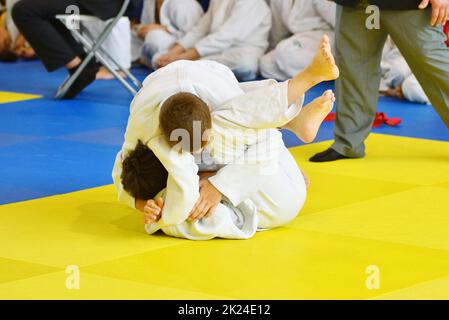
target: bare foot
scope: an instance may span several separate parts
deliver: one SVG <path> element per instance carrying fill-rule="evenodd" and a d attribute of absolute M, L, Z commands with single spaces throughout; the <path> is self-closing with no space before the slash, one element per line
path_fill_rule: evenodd
<path fill-rule="evenodd" d="M 296 134 L 299 139 L 306 143 L 311 143 L 315 138 L 322 123 L 326 117 L 332 110 L 335 100 L 334 94 L 331 90 L 327 90 L 322 96 L 317 98 L 303 108 L 297 117 L 284 126 L 284 128 L 289 130 Z"/>
<path fill-rule="evenodd" d="M 328 36 L 324 35 L 321 39 L 319 47 L 317 52 L 311 64 L 307 67 L 307 71 L 317 79 L 317 82 L 328 81 L 337 79 L 339 76 L 339 69 L 337 66 L 331 50 L 330 40 Z"/>
<path fill-rule="evenodd" d="M 114 75 L 110 72 L 104 67 L 101 67 L 99 71 L 97 72 L 96 76 L 96 80 L 111 80 L 115 79 Z M 122 77 L 126 77 L 126 76 L 122 71 L 118 71 L 118 72 Z"/>
<path fill-rule="evenodd" d="M 388 96 L 396 98 L 403 100 L 405 99 L 401 86 L 398 86 L 398 87 L 391 89 L 389 89 L 385 91 L 385 95 Z"/>

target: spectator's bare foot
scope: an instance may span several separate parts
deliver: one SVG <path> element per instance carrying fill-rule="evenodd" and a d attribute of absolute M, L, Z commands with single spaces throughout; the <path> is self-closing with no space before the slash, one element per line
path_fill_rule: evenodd
<path fill-rule="evenodd" d="M 385 93 L 386 96 L 388 96 L 396 98 L 403 100 L 405 99 L 401 86 L 398 86 L 398 87 L 386 90 Z"/>
<path fill-rule="evenodd" d="M 326 117 L 332 110 L 335 100 L 334 93 L 330 90 L 326 90 L 321 97 L 317 98 L 302 109 L 298 116 L 283 127 L 289 130 L 296 134 L 299 139 L 306 143 L 312 142 L 315 138 L 322 123 Z"/>
<path fill-rule="evenodd" d="M 319 47 L 317 52 L 311 64 L 307 67 L 307 71 L 316 78 L 317 82 L 328 81 L 337 79 L 339 76 L 339 69 L 337 66 L 331 50 L 330 40 L 328 36 L 324 35 L 321 39 Z"/>
<path fill-rule="evenodd" d="M 100 68 L 96 75 L 96 80 L 111 80 L 115 79 L 114 75 L 104 67 L 100 67 Z M 126 76 L 122 71 L 118 71 L 118 72 L 121 76 L 125 78 Z"/>

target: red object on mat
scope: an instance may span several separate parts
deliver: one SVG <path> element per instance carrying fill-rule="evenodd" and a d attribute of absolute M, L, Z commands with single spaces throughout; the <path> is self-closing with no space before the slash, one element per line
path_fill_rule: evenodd
<path fill-rule="evenodd" d="M 401 119 L 399 118 L 388 118 L 385 113 L 381 112 L 377 112 L 376 115 L 375 119 L 373 123 L 373 128 L 377 128 L 383 124 L 385 124 L 392 127 L 399 125 L 401 123 Z M 332 112 L 326 117 L 324 121 L 327 122 L 331 122 L 335 121 L 335 116 L 336 116 L 334 112 Z"/>
<path fill-rule="evenodd" d="M 447 46 L 449 46 L 449 22 L 446 22 L 446 25 L 444 27 L 444 31 L 447 36 L 447 38 L 448 38 L 446 42 Z"/>

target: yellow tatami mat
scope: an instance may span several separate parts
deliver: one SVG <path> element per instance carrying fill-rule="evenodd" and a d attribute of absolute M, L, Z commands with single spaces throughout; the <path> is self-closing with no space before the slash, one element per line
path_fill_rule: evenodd
<path fill-rule="evenodd" d="M 257 234 L 253 239 L 244 241 L 217 240 L 199 242 L 170 238 L 163 235 L 148 236 L 144 233 L 141 214 L 118 204 L 113 186 L 108 186 L 26 202 L 0 206 L 0 298 L 21 299 L 96 299 L 101 298 L 148 299 L 222 299 L 226 298 L 249 299 L 419 299 L 449 299 L 449 156 L 449 143 L 373 134 L 369 139 L 367 159 L 318 164 L 307 162 L 307 158 L 329 146 L 327 142 L 291 149 L 301 167 L 310 176 L 312 183 L 306 206 L 296 220 L 286 227 Z M 79 268 L 79 289 L 69 286 L 73 268 Z"/>
<path fill-rule="evenodd" d="M 42 97 L 39 95 L 26 94 L 0 91 L 0 104 L 3 103 L 8 103 L 22 101 L 40 98 Z"/>

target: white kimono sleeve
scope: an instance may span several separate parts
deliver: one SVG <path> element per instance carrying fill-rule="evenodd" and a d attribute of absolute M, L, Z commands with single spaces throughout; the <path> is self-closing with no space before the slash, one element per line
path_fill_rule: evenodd
<path fill-rule="evenodd" d="M 164 206 L 161 219 L 156 223 L 150 224 L 145 226 L 147 233 L 152 233 L 164 227 L 179 224 L 185 221 L 190 213 L 199 197 L 199 184 L 198 167 L 195 163 L 194 157 L 189 153 L 184 152 L 180 154 L 170 147 L 163 136 L 159 136 L 148 142 L 148 146 L 162 163 L 169 173 L 167 184 Z"/>
<path fill-rule="evenodd" d="M 197 50 L 201 57 L 207 56 L 220 53 L 234 45 L 237 39 L 247 38 L 241 34 L 246 32 L 248 36 L 254 31 L 254 17 L 250 17 L 251 13 L 256 14 L 258 13 L 254 13 L 255 1 L 245 0 L 237 0 L 226 22 L 213 33 L 209 34 L 194 45 L 195 49 Z"/>
<path fill-rule="evenodd" d="M 208 10 L 202 17 L 198 22 L 195 27 L 188 32 L 185 36 L 181 38 L 178 42 L 184 49 L 190 49 L 194 47 L 196 43 L 207 35 L 210 29 L 212 21 L 212 10 Z"/>

